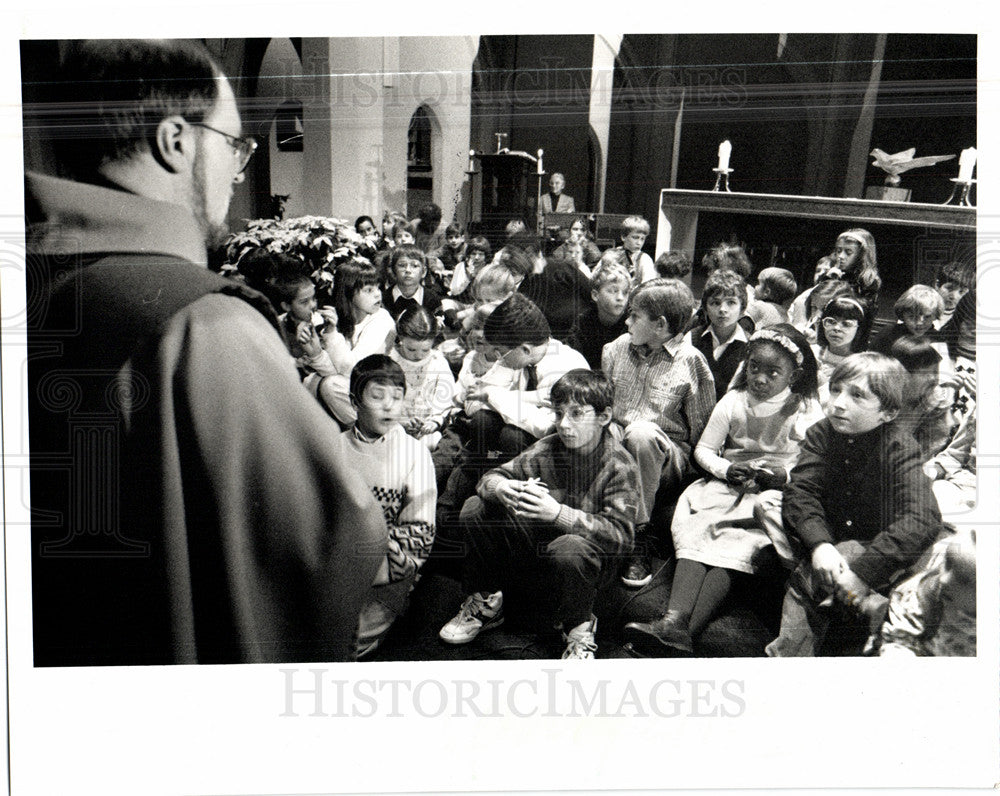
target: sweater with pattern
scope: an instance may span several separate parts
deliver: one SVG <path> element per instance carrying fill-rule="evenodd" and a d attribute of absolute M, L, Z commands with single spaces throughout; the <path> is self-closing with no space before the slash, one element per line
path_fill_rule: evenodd
<path fill-rule="evenodd" d="M 480 481 L 477 490 L 483 500 L 495 499 L 496 488 L 505 480 L 523 480 L 537 478 L 547 485 L 551 496 L 562 506 L 553 524 L 565 533 L 582 536 L 610 555 L 626 552 L 632 547 L 635 520 L 638 509 L 638 466 L 630 454 L 605 428 L 598 446 L 591 453 L 581 455 L 567 448 L 556 433 L 544 437 L 507 463 L 486 473 Z"/>

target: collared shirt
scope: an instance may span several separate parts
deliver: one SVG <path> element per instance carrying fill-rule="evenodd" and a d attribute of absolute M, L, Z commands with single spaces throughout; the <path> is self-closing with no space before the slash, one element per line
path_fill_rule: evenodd
<path fill-rule="evenodd" d="M 705 357 L 678 335 L 653 351 L 630 344 L 630 335 L 626 333 L 604 347 L 601 369 L 614 385 L 613 418 L 624 427 L 637 420 L 651 421 L 661 427 L 673 441 L 688 452 L 701 434 L 715 404 L 715 383 Z"/>
<path fill-rule="evenodd" d="M 417 304 L 422 305 L 424 300 L 424 288 L 422 285 L 418 286 L 415 292 L 409 297 L 404 297 L 398 286 L 394 285 L 391 291 L 392 301 L 395 302 L 402 298 L 406 298 L 415 301 Z"/>
<path fill-rule="evenodd" d="M 714 360 L 717 361 L 722 357 L 728 347 L 735 342 L 748 342 L 748 337 L 743 327 L 737 323 L 734 332 L 726 342 L 721 341 L 710 324 L 707 329 L 701 336 L 710 335 L 712 342 L 712 355 Z"/>

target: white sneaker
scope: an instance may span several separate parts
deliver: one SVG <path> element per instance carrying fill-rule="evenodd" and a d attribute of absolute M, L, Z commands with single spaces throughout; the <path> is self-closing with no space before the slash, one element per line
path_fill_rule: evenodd
<path fill-rule="evenodd" d="M 462 603 L 459 613 L 440 630 L 439 637 L 445 642 L 451 644 L 464 644 L 473 640 L 481 631 L 496 627 L 503 623 L 503 598 L 501 590 L 490 594 L 479 592 L 472 594 Z"/>
<path fill-rule="evenodd" d="M 597 621 L 596 616 L 569 631 L 565 636 L 567 646 L 561 657 L 565 659 L 594 659 L 597 646 L 595 638 Z"/>

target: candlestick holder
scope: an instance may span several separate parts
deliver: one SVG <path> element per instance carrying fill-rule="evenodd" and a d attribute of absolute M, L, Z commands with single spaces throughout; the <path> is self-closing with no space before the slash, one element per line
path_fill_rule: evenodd
<path fill-rule="evenodd" d="M 959 206 L 974 207 L 969 200 L 970 191 L 972 184 L 979 182 L 976 179 L 964 180 L 957 178 L 949 178 L 954 184 L 953 189 L 949 197 L 941 206 L 946 206 L 951 204 L 957 193 L 959 194 L 957 205 Z"/>
<path fill-rule="evenodd" d="M 730 192 L 729 181 L 729 175 L 735 170 L 728 168 L 723 169 L 715 168 L 713 170 L 717 176 L 712 192 L 720 192 L 720 183 L 724 192 Z"/>

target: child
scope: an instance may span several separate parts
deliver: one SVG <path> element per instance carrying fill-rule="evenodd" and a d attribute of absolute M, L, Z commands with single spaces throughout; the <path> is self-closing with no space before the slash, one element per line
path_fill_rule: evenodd
<path fill-rule="evenodd" d="M 747 314 L 754 322 L 756 329 L 783 323 L 789 323 L 789 307 L 797 292 L 798 286 L 793 274 L 785 268 L 769 267 L 761 271 L 754 291 L 755 301 L 747 310 Z"/>
<path fill-rule="evenodd" d="M 457 265 L 467 256 L 466 245 L 466 234 L 463 225 L 453 220 L 445 229 L 445 245 L 433 251 L 433 255 L 441 262 L 449 277 L 449 281 Z"/>
<path fill-rule="evenodd" d="M 626 268 L 612 261 L 602 259 L 591 277 L 591 304 L 577 318 L 568 340 L 570 346 L 581 353 L 594 370 L 600 369 L 603 346 L 627 332 L 626 315 L 631 278 Z"/>
<path fill-rule="evenodd" d="M 662 252 L 653 264 L 658 277 L 669 278 L 685 279 L 692 272 L 692 263 L 691 259 L 685 251 L 671 251 Z"/>
<path fill-rule="evenodd" d="M 749 282 L 753 267 L 743 247 L 735 244 L 720 243 L 702 257 L 702 266 L 709 275 L 718 270 L 730 270 L 740 275 L 746 282 L 747 306 L 751 306 L 754 301 L 754 294 L 753 289 Z M 749 331 L 754 331 L 751 327 Z"/>
<path fill-rule="evenodd" d="M 853 293 L 870 307 L 876 307 L 881 283 L 876 260 L 875 240 L 869 231 L 859 228 L 854 228 L 841 233 L 836 240 L 834 250 L 830 256 L 832 264 L 819 279 L 838 279 L 846 281 Z M 801 295 L 792 306 L 792 324 L 801 329 L 806 320 L 801 311 L 807 306 L 808 296 L 803 299 Z M 818 264 L 817 271 L 822 267 Z"/>
<path fill-rule="evenodd" d="M 580 217 L 574 220 L 570 227 L 567 239 L 552 252 L 552 259 L 569 259 L 583 268 L 589 277 L 591 269 L 601 260 L 601 251 L 588 236 L 587 223 L 586 218 Z M 571 247 L 580 253 L 578 257 L 570 256 Z"/>
<path fill-rule="evenodd" d="M 456 383 L 454 398 L 455 407 L 465 414 L 466 420 L 479 411 L 489 409 L 488 404 L 484 401 L 467 397 L 471 394 L 479 396 L 486 387 L 498 386 L 508 389 L 513 389 L 519 373 L 499 363 L 499 353 L 486 343 L 483 333 L 485 321 L 496 307 L 490 304 L 484 304 L 474 312 L 470 327 L 466 333 L 466 346 L 468 350 L 463 359 Z"/>
<path fill-rule="evenodd" d="M 777 499 L 796 460 L 807 429 L 823 415 L 816 396 L 816 363 L 805 337 L 787 323 L 755 332 L 748 343 L 746 363 L 734 387 L 718 402 L 695 449 L 694 460 L 712 476 L 689 485 L 678 501 L 671 527 L 677 561 L 666 614 L 655 622 L 627 624 L 624 633 L 638 652 L 654 656 L 692 654 L 695 638 L 713 617 L 740 573 L 757 574 L 768 559 L 762 553 L 773 545 L 770 535 L 753 523 L 757 490 Z M 788 542 L 776 538 L 773 547 L 788 557 Z"/>
<path fill-rule="evenodd" d="M 633 287 L 657 277 L 657 275 L 652 259 L 641 250 L 650 232 L 650 226 L 647 220 L 639 216 L 628 216 L 621 223 L 620 230 L 621 246 L 617 248 L 627 254 L 628 259 L 627 263 Z"/>
<path fill-rule="evenodd" d="M 417 218 L 412 220 L 414 239 L 413 243 L 423 252 L 427 253 L 442 248 L 445 244 L 445 235 L 440 227 L 443 215 L 442 210 L 439 206 L 433 203 L 426 203 L 417 210 Z"/>
<path fill-rule="evenodd" d="M 539 253 L 535 262 L 540 266 L 525 277 L 518 287 L 518 292 L 529 298 L 544 314 L 554 338 L 563 342 L 567 342 L 570 331 L 579 315 L 590 303 L 591 286 L 589 272 L 585 276 L 576 263 L 562 259 L 546 259 Z M 534 250 L 528 249 L 530 257 Z"/>
<path fill-rule="evenodd" d="M 405 392 L 405 376 L 398 364 L 385 355 L 377 354 L 360 359 L 350 374 L 350 393 L 357 419 L 356 425 L 338 438 L 352 464 L 368 485 L 382 508 L 388 532 L 388 550 L 376 576 L 371 597 L 361 613 L 358 632 L 358 657 L 371 653 L 382 640 L 394 621 L 404 612 L 409 594 L 434 541 L 436 488 L 430 453 L 422 444 L 405 432 L 398 423 Z"/>
<path fill-rule="evenodd" d="M 416 234 L 416 230 L 415 225 L 405 219 L 397 220 L 392 229 L 392 241 L 394 247 L 405 245 L 414 245 Z"/>
<path fill-rule="evenodd" d="M 974 286 L 976 275 L 974 263 L 962 262 L 952 262 L 943 266 L 937 276 L 935 281 L 936 287 L 943 300 L 943 310 L 941 316 L 934 324 L 935 329 L 940 329 L 948 323 L 954 313 L 959 301 Z"/>
<path fill-rule="evenodd" d="M 794 304 L 791 312 L 792 320 L 792 325 L 804 334 L 811 345 L 815 345 L 818 338 L 818 330 L 821 324 L 822 313 L 829 301 L 842 294 L 852 294 L 849 286 L 843 280 L 831 279 L 821 282 L 813 288 L 800 295 L 806 297 L 807 301 L 802 316 L 804 320 L 800 323 L 795 320 Z"/>
<path fill-rule="evenodd" d="M 898 320 L 896 324 L 885 329 L 873 338 L 870 345 L 871 350 L 888 355 L 894 342 L 904 335 L 923 336 L 933 332 L 935 328 L 934 324 L 940 317 L 944 308 L 944 301 L 937 290 L 926 285 L 918 284 L 912 286 L 904 292 L 894 304 L 894 310 Z M 946 346 L 942 346 L 947 357 Z"/>
<path fill-rule="evenodd" d="M 896 425 L 912 434 L 921 451 L 922 461 L 926 462 L 945 448 L 950 440 L 955 424 L 951 409 L 954 399 L 954 388 L 939 385 L 940 355 L 925 337 L 907 335 L 895 340 L 889 354 L 902 364 L 909 375 L 903 387 L 903 402 Z"/>
<path fill-rule="evenodd" d="M 714 379 L 705 358 L 683 339 L 682 331 L 692 315 L 694 299 L 689 288 L 680 280 L 656 278 L 633 290 L 630 300 L 631 310 L 626 322 L 629 332 L 603 347 L 602 370 L 614 387 L 613 417 L 616 422 L 615 433 L 623 433 L 624 444 L 639 464 L 639 526 L 649 522 L 658 489 L 676 489 L 688 473 L 691 448 L 702 432 L 715 403 Z M 623 581 L 638 588 L 651 580 L 648 556 L 640 545 L 641 533 L 635 542 L 638 554 L 627 566 Z"/>
<path fill-rule="evenodd" d="M 373 251 L 379 251 L 387 247 L 387 243 L 382 235 L 378 231 L 372 218 L 366 215 L 362 215 L 357 218 L 354 224 L 356 232 L 363 238 L 365 245 Z"/>
<path fill-rule="evenodd" d="M 821 398 L 825 397 L 827 385 L 833 370 L 850 354 L 865 350 L 871 323 L 871 317 L 866 305 L 851 294 L 842 294 L 829 301 L 823 309 L 817 332 L 817 343 L 812 347 L 819 366 L 819 381 Z"/>
<path fill-rule="evenodd" d="M 924 465 L 924 473 L 933 480 L 932 489 L 942 514 L 946 516 L 966 512 L 975 507 L 977 500 L 976 465 L 976 416 L 974 406 L 960 422 L 948 446 L 940 453 Z"/>
<path fill-rule="evenodd" d="M 474 300 L 468 292 L 477 273 L 490 261 L 492 254 L 489 242 L 484 236 L 476 236 L 471 238 L 466 246 L 463 260 L 457 263 L 449 286 L 449 296 L 457 303 L 471 304 Z"/>
<path fill-rule="evenodd" d="M 884 595 L 894 574 L 913 565 L 932 544 L 942 527 L 940 514 L 921 466 L 920 453 L 913 438 L 892 423 L 901 406 L 905 371 L 897 361 L 871 351 L 852 355 L 835 368 L 830 379 L 830 397 L 825 407 L 826 418 L 808 429 L 799 459 L 784 490 L 782 513 L 785 533 L 803 543 L 807 557 L 792 574 L 783 604 L 780 635 L 765 650 L 769 656 L 812 656 L 819 653 L 832 615 L 821 603 L 831 602 L 855 611 L 874 590 Z"/>
<path fill-rule="evenodd" d="M 461 521 L 469 552 L 463 567 L 463 584 L 468 595 L 458 614 L 440 630 L 440 639 L 453 645 L 471 642 L 480 632 L 503 623 L 503 591 L 509 578 L 527 569 L 551 586 L 556 604 L 555 617 L 565 632 L 564 659 L 593 659 L 596 649 L 593 605 L 598 589 L 614 576 L 613 563 L 631 548 L 636 511 L 637 469 L 634 460 L 610 432 L 612 389 L 605 377 L 587 370 L 571 370 L 556 381 L 550 392 L 556 420 L 555 433 L 544 437 L 508 463 L 486 473 L 477 486 L 478 497 L 469 498 L 462 510 Z"/>
<path fill-rule="evenodd" d="M 419 306 L 405 310 L 396 323 L 397 338 L 395 347 L 389 355 L 402 369 L 406 378 L 406 395 L 402 408 L 402 424 L 407 433 L 423 442 L 433 452 L 439 441 L 448 415 L 452 408 L 455 389 L 455 380 L 447 360 L 434 346 L 438 331 L 437 319 L 425 308 Z"/>
<path fill-rule="evenodd" d="M 373 353 L 387 354 L 395 339 L 395 325 L 390 315 L 382 306 L 382 297 L 378 285 L 377 268 L 365 259 L 357 258 L 339 264 L 334 282 L 334 307 L 336 322 L 328 325 L 323 338 L 323 346 L 329 356 L 335 373 L 322 379 L 318 385 L 318 395 L 335 419 L 345 428 L 356 422 L 356 413 L 348 391 L 350 373 L 356 362 Z"/>
<path fill-rule="evenodd" d="M 427 272 L 427 259 L 423 252 L 414 246 L 406 244 L 396 245 L 388 257 L 388 270 L 393 283 L 391 288 L 383 291 L 383 305 L 389 312 L 393 319 L 398 319 L 404 310 L 422 305 L 433 315 L 441 306 L 441 297 L 433 287 L 425 287 L 424 282 Z"/>
<path fill-rule="evenodd" d="M 712 372 L 717 401 L 725 394 L 736 371 L 743 359 L 748 337 L 746 332 L 739 322 L 747 306 L 747 285 L 743 278 L 735 272 L 727 269 L 716 269 L 709 275 L 704 288 L 702 298 L 702 312 L 707 322 L 690 330 L 684 339 L 703 354 Z"/>
<path fill-rule="evenodd" d="M 295 258 L 286 258 L 286 264 L 280 266 L 277 274 L 267 285 L 269 294 L 283 313 L 279 316 L 279 327 L 285 342 L 295 360 L 301 376 L 305 379 L 312 374 L 327 376 L 335 372 L 328 355 L 322 347 L 320 333 L 326 324 L 335 321 L 335 316 L 328 308 L 324 308 L 324 314 L 320 314 L 317 309 L 315 285 L 305 272 L 302 262 Z"/>
<path fill-rule="evenodd" d="M 971 530 L 957 533 L 954 537 L 937 544 L 931 559 L 924 569 L 896 587 L 889 596 L 888 615 L 875 640 L 879 656 L 957 656 L 972 657 L 976 655 L 976 533 Z"/>
<path fill-rule="evenodd" d="M 501 365 L 519 373 L 515 388 L 487 387 L 476 393 L 470 392 L 466 398 L 482 400 L 489 405 L 490 411 L 477 413 L 479 419 L 477 452 L 484 453 L 489 450 L 499 450 L 509 458 L 516 454 L 552 429 L 554 417 L 548 398 L 549 390 L 556 380 L 569 370 L 589 367 L 582 355 L 552 337 L 548 323 L 536 305 L 520 293 L 514 293 L 497 307 L 484 322 L 483 333 L 485 344 L 496 354 Z"/>

